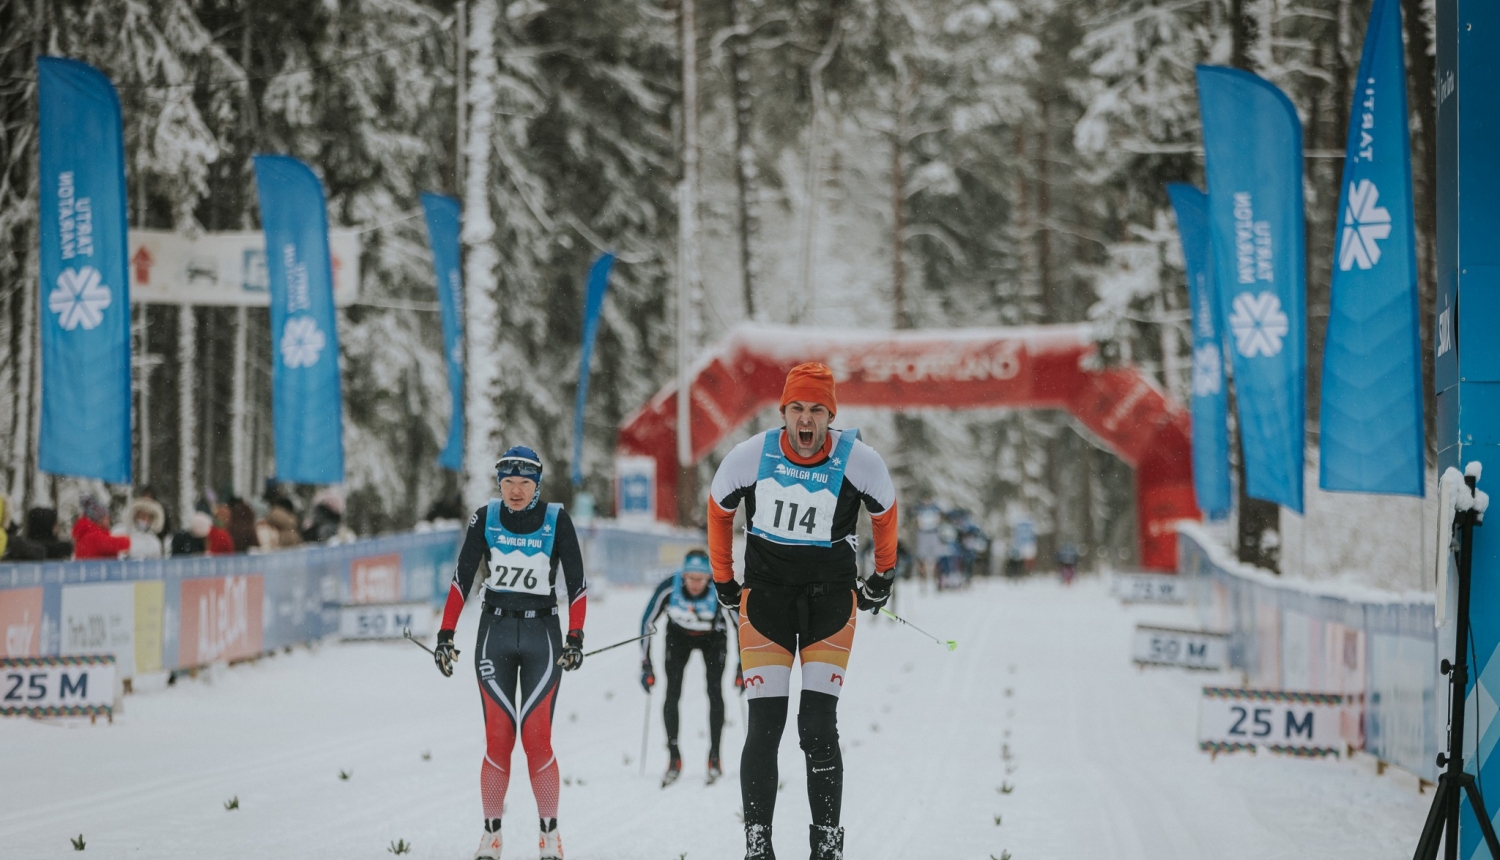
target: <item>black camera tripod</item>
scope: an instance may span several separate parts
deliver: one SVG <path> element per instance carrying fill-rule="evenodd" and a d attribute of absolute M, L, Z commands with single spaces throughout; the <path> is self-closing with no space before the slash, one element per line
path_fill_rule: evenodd
<path fill-rule="evenodd" d="M 1468 670 L 1466 652 L 1470 631 L 1469 608 L 1473 530 L 1482 524 L 1483 513 L 1472 506 L 1455 514 L 1454 527 L 1458 542 L 1457 572 L 1458 584 L 1454 661 L 1442 660 L 1441 671 L 1450 678 L 1450 721 L 1447 753 L 1438 754 L 1437 765 L 1447 770 L 1439 776 L 1435 795 L 1413 860 L 1437 860 L 1440 841 L 1443 846 L 1445 860 L 1458 860 L 1458 831 L 1461 800 L 1464 793 L 1468 795 L 1492 860 L 1500 860 L 1500 846 L 1474 775 L 1463 771 L 1463 751 L 1465 704 Z M 1472 494 L 1477 483 L 1477 476 L 1466 475 L 1464 481 Z"/>

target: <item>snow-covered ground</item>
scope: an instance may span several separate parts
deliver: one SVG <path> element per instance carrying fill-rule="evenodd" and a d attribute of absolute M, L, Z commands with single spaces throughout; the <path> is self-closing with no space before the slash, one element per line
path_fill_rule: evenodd
<path fill-rule="evenodd" d="M 849 859 L 1012 858 L 1397 858 L 1411 853 L 1431 794 L 1419 795 L 1412 780 L 1376 775 L 1366 763 L 1235 756 L 1211 760 L 1194 745 L 1198 686 L 1215 678 L 1164 669 L 1138 671 L 1127 658 L 1135 621 L 1189 622 L 1184 608 L 1122 608 L 1091 578 L 1068 590 L 1052 581 L 984 583 L 962 594 L 900 594 L 899 613 L 960 647 L 952 653 L 891 622 L 862 616 L 840 714 L 846 771 L 844 814 Z M 0 721 L 0 857 L 75 857 L 68 838 L 83 833 L 88 857 L 381 858 L 397 838 L 412 845 L 411 858 L 468 858 L 479 839 L 480 705 L 469 663 L 475 616 L 468 612 L 458 632 L 466 670 L 448 680 L 410 643 L 326 645 L 133 695 L 114 723 Z M 564 780 L 560 823 L 568 856 L 580 860 L 703 860 L 742 857 L 737 773 L 742 722 L 731 687 L 724 743 L 726 780 L 705 788 L 706 714 L 698 657 L 690 665 L 683 717 L 684 779 L 664 791 L 657 786 L 666 757 L 656 694 L 645 775 L 638 762 L 645 698 L 638 685 L 636 651 L 630 646 L 592 658 L 563 681 L 554 739 Z M 806 855 L 808 815 L 794 721 L 783 738 L 776 846 L 783 859 Z M 647 593 L 617 588 L 590 601 L 589 646 L 631 635 Z M 508 859 L 535 857 L 534 807 L 518 749 L 506 823 Z"/>

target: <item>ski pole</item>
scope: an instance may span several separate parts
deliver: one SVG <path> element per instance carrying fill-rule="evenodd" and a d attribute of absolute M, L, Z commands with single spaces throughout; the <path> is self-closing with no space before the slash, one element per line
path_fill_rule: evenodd
<path fill-rule="evenodd" d="M 588 657 L 619 647 L 654 636 L 657 631 L 655 625 L 645 634 L 620 641 L 591 651 L 586 652 L 581 656 Z M 558 666 L 562 664 L 561 657 L 557 662 Z"/>
<path fill-rule="evenodd" d="M 880 613 L 920 633 L 935 642 L 946 647 L 951 652 L 956 649 L 957 645 L 956 640 L 941 640 L 894 613 L 882 607 Z"/>
<path fill-rule="evenodd" d="M 435 652 L 420 641 L 412 636 L 409 628 L 403 628 L 403 634 L 404 638 L 416 645 L 435 657 Z M 456 648 L 454 651 L 454 659 L 456 660 L 460 653 Z"/>
<path fill-rule="evenodd" d="M 645 714 L 644 718 L 640 757 L 640 773 L 643 775 L 645 771 L 645 762 L 648 746 L 649 731 L 651 722 L 651 696 L 648 690 L 645 706 Z"/>

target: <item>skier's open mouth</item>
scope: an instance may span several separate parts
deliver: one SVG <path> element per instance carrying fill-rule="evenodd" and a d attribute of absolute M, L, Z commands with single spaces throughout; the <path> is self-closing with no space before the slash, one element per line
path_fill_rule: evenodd
<path fill-rule="evenodd" d="M 812 430 L 798 429 L 798 438 L 800 446 L 806 448 L 812 446 L 814 439 L 814 433 Z"/>

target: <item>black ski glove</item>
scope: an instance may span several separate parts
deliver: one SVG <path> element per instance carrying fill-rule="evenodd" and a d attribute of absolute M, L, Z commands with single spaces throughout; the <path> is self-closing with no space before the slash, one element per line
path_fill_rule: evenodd
<path fill-rule="evenodd" d="M 876 613 L 883 607 L 890 597 L 894 582 L 894 571 L 887 571 L 883 573 L 878 572 L 866 578 L 860 585 L 858 596 L 858 609 L 862 611 L 866 610 Z"/>
<path fill-rule="evenodd" d="M 640 680 L 642 687 L 649 695 L 656 681 L 653 668 L 649 658 L 642 661 Z"/>
<path fill-rule="evenodd" d="M 457 658 L 459 653 L 454 646 L 454 630 L 440 630 L 437 636 L 437 645 L 433 652 L 436 665 L 441 673 L 446 677 L 451 677 L 453 673 L 453 665 Z"/>
<path fill-rule="evenodd" d="M 730 579 L 723 582 L 715 581 L 715 586 L 719 603 L 725 608 L 738 611 L 740 606 L 742 588 L 738 581 Z"/>
<path fill-rule="evenodd" d="M 745 694 L 745 680 L 743 674 L 743 667 L 742 662 L 737 666 L 736 676 L 733 683 L 739 695 Z"/>
<path fill-rule="evenodd" d="M 580 667 L 583 660 L 582 644 L 583 640 L 583 630 L 570 630 L 566 637 L 566 643 L 558 662 L 565 671 L 572 671 Z"/>

